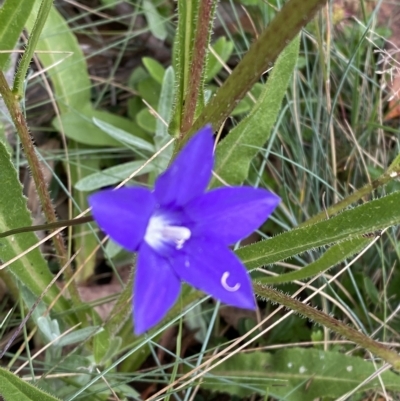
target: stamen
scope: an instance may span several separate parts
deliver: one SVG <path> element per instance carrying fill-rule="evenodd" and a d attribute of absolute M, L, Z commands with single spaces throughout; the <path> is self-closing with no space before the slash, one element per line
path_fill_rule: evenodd
<path fill-rule="evenodd" d="M 162 234 L 164 238 L 168 239 L 177 240 L 185 240 L 189 239 L 191 235 L 191 231 L 188 228 L 180 226 L 173 226 L 165 225 L 161 230 L 161 234 Z"/>
<path fill-rule="evenodd" d="M 224 289 L 225 289 L 230 292 L 234 292 L 238 290 L 241 286 L 241 284 L 240 283 L 236 283 L 234 286 L 230 286 L 227 282 L 227 280 L 230 274 L 229 272 L 224 272 L 221 278 L 221 283 Z"/>
<path fill-rule="evenodd" d="M 191 231 L 187 227 L 170 225 L 168 224 L 169 222 L 161 216 L 154 216 L 150 218 L 150 219 L 145 235 L 145 241 L 151 246 L 156 249 L 160 247 L 164 243 L 172 242 L 176 245 L 176 249 L 182 249 L 185 241 L 189 239 L 191 235 Z"/>

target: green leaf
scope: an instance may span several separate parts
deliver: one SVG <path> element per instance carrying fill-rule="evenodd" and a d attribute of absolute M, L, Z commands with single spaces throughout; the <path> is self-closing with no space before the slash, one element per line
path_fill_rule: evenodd
<path fill-rule="evenodd" d="M 175 84 L 174 71 L 172 67 L 169 67 L 165 73 L 160 95 L 158 106 L 158 113 L 161 118 L 157 119 L 154 140 L 156 150 L 161 149 L 171 138 L 171 137 L 168 131 L 168 124 L 171 118 L 173 105 L 173 100 L 175 96 Z M 158 160 L 157 167 L 159 173 L 163 172 L 167 168 L 168 164 L 171 159 L 173 150 L 173 146 L 172 145 L 164 149 Z"/>
<path fill-rule="evenodd" d="M 363 279 L 364 288 L 367 295 L 374 305 L 378 305 L 381 304 L 381 295 L 372 279 L 368 276 L 364 276 Z"/>
<path fill-rule="evenodd" d="M 263 146 L 270 136 L 273 125 L 277 118 L 285 92 L 297 61 L 299 45 L 299 35 L 282 53 L 279 57 L 266 84 L 264 89 L 251 112 L 235 127 L 217 147 L 216 154 L 216 164 L 215 171 L 217 175 L 230 185 L 237 185 L 242 183 L 248 176 L 251 161 Z M 221 185 L 219 181 L 214 178 L 212 182 L 212 186 L 216 186 Z"/>
<path fill-rule="evenodd" d="M 371 232 L 391 226 L 400 224 L 400 191 L 369 202 L 350 210 L 347 210 L 336 216 L 312 225 L 294 229 L 272 238 L 239 249 L 236 253 L 249 269 L 250 269 L 277 262 L 314 248 L 361 236 L 363 234 Z"/>
<path fill-rule="evenodd" d="M 365 380 L 375 373 L 381 365 L 365 361 L 360 358 L 346 355 L 336 352 L 329 352 L 316 349 L 295 348 L 291 349 L 284 349 L 273 354 L 258 352 L 246 354 L 236 354 L 212 370 L 213 375 L 207 375 L 202 378 L 202 387 L 217 392 L 225 392 L 242 398 L 257 393 L 288 401 L 307 401 L 317 399 L 322 397 L 337 398 L 353 390 Z M 382 389 L 382 383 L 387 390 L 400 391 L 400 381 L 398 375 L 390 371 L 386 371 L 359 388 L 358 391 L 377 390 Z"/>
<path fill-rule="evenodd" d="M 165 19 L 158 13 L 157 9 L 153 4 L 152 0 L 143 0 L 143 5 L 142 3 L 143 10 L 149 26 L 150 31 L 156 38 L 161 40 L 165 40 L 167 36 L 167 32 L 165 23 Z"/>
<path fill-rule="evenodd" d="M 61 124 L 66 136 L 82 144 L 94 146 L 111 146 L 118 147 L 122 144 L 103 130 L 98 127 L 93 121 L 94 117 L 118 129 L 125 131 L 130 137 L 134 138 L 131 133 L 135 132 L 135 134 L 142 137 L 146 136 L 140 128 L 136 124 L 129 120 L 105 111 L 94 110 L 91 105 L 88 103 L 79 110 L 72 109 L 68 112 L 61 114 L 60 119 L 55 118 L 52 123 L 57 130 L 61 131 Z"/>
<path fill-rule="evenodd" d="M 151 113 L 149 109 L 145 108 L 144 108 L 137 113 L 135 120 L 140 128 L 147 132 L 151 134 L 154 134 L 156 127 L 156 117 Z"/>
<path fill-rule="evenodd" d="M 162 84 L 165 72 L 165 70 L 163 66 L 156 60 L 152 58 L 148 57 L 142 57 L 142 62 L 146 68 L 152 78 L 157 81 L 160 85 Z"/>
<path fill-rule="evenodd" d="M 101 365 L 108 363 L 119 351 L 121 347 L 122 341 L 121 337 L 111 337 L 109 333 L 105 329 L 93 338 L 93 354 L 96 364 Z"/>
<path fill-rule="evenodd" d="M 112 138 L 121 143 L 132 146 L 134 149 L 139 150 L 147 151 L 153 153 L 155 152 L 154 146 L 150 143 L 123 130 L 99 119 L 93 117 L 93 121 L 95 125 Z"/>
<path fill-rule="evenodd" d="M 211 81 L 219 72 L 223 66 L 220 61 L 227 62 L 232 53 L 234 48 L 234 44 L 232 41 L 228 41 L 225 37 L 221 37 L 212 45 L 213 51 L 220 57 L 216 58 L 214 54 L 210 52 L 209 55 L 205 75 L 205 82 Z"/>
<path fill-rule="evenodd" d="M 104 251 L 105 255 L 109 258 L 111 259 L 115 257 L 121 252 L 123 251 L 123 248 L 119 245 L 110 239 L 109 239 L 106 244 Z"/>
<path fill-rule="evenodd" d="M 171 137 L 168 132 L 168 124 L 171 118 L 173 101 L 175 94 L 175 86 L 174 71 L 172 67 L 169 67 L 165 72 L 164 79 L 163 79 L 157 111 L 161 119 L 157 119 L 155 135 L 154 139 L 157 150 L 161 148 Z"/>
<path fill-rule="evenodd" d="M 10 51 L 10 53 L 0 53 L 0 70 L 6 70 L 9 58 L 11 53 L 14 49 L 22 31 L 24 28 L 28 17 L 35 3 L 39 5 L 41 1 L 36 0 L 20 0 L 16 2 L 15 0 L 6 0 L 0 9 L 0 51 Z"/>
<path fill-rule="evenodd" d="M 137 83 L 137 91 L 142 98 L 152 107 L 156 110 L 158 104 L 161 86 L 156 80 L 149 76 L 143 79 Z"/>
<path fill-rule="evenodd" d="M 59 108 L 62 114 L 69 110 L 69 106 L 77 110 L 81 109 L 90 101 L 91 95 L 91 83 L 87 71 L 87 67 L 84 55 L 75 36 L 71 32 L 67 23 L 54 7 L 53 7 L 49 14 L 36 49 L 37 55 L 44 67 L 48 68 L 47 74 L 52 81 L 55 97 Z M 36 2 L 27 22 L 27 29 L 31 31 L 38 13 L 40 2 Z"/>
<path fill-rule="evenodd" d="M 311 277 L 323 272 L 336 265 L 362 250 L 370 241 L 370 239 L 364 238 L 354 238 L 352 240 L 341 242 L 333 246 L 329 249 L 316 261 L 298 270 L 272 277 L 264 277 L 257 279 L 260 283 L 267 284 L 280 284 L 290 282 L 297 280 L 303 280 L 309 277 Z"/>
<path fill-rule="evenodd" d="M 20 378 L 9 371 L 0 367 L 0 395 L 7 401 L 60 401 L 60 399 L 53 396 L 47 393 L 28 383 Z"/>
<path fill-rule="evenodd" d="M 99 326 L 90 326 L 81 329 L 75 330 L 69 333 L 57 340 L 56 344 L 58 347 L 62 347 L 74 344 L 81 343 L 86 340 L 90 337 L 95 337 L 105 330 Z"/>
<path fill-rule="evenodd" d="M 82 191 L 92 191 L 97 190 L 103 187 L 114 185 L 124 180 L 141 167 L 142 167 L 146 160 L 138 160 L 136 161 L 125 163 L 102 170 L 102 171 L 91 174 L 79 180 L 75 185 L 75 189 Z M 137 176 L 142 175 L 154 170 L 154 164 L 149 163 L 137 173 Z"/>
<path fill-rule="evenodd" d="M 84 282 L 94 274 L 96 263 L 96 246 L 98 248 L 99 240 L 93 224 L 85 224 L 79 225 L 73 227 L 72 231 L 75 249 L 79 249 L 76 259 L 77 267 L 79 271 L 76 279 L 78 283 Z M 74 162 L 69 164 L 69 169 L 72 183 L 82 180 L 92 172 L 98 170 L 100 165 L 100 158 L 81 157 L 81 153 L 83 149 L 83 145 L 73 140 L 69 140 L 68 146 L 70 151 L 76 155 Z M 72 189 L 72 196 L 74 200 L 73 211 L 73 215 L 78 215 L 89 207 L 87 200 L 87 195 L 77 190 L 74 185 Z M 80 126 L 78 132 L 83 128 Z"/>
<path fill-rule="evenodd" d="M 31 217 L 26 205 L 26 199 L 22 194 L 22 187 L 18 179 L 17 173 L 11 162 L 10 157 L 3 143 L 0 142 L 0 168 L 2 179 L 2 189 L 0 192 L 0 232 L 21 227 L 31 226 L 32 222 Z M 7 271 L 11 273 L 38 298 L 50 283 L 53 277 L 49 270 L 46 262 L 42 256 L 38 247 L 20 258 L 7 267 Z M 0 239 L 0 259 L 3 264 L 29 248 L 37 244 L 38 240 L 34 233 L 28 232 Z M 55 284 L 44 293 L 43 301 L 49 306 L 59 294 L 59 290 Z M 60 297 L 53 308 L 59 312 L 68 311 L 70 308 L 70 304 L 65 298 Z"/>

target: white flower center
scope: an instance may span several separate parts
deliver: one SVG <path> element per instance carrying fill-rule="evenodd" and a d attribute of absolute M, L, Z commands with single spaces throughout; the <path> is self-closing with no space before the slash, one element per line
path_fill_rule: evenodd
<path fill-rule="evenodd" d="M 168 221 L 163 216 L 155 215 L 150 218 L 149 223 L 147 227 L 144 239 L 152 248 L 157 249 L 161 247 L 163 243 L 173 243 L 176 247 L 176 249 L 180 249 L 184 246 L 185 241 L 189 239 L 191 235 L 191 231 L 187 227 L 170 225 Z"/>

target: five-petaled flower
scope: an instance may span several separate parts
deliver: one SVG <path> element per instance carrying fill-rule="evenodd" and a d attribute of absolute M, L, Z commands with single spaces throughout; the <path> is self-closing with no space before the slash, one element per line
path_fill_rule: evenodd
<path fill-rule="evenodd" d="M 280 202 L 279 197 L 265 190 L 248 187 L 225 187 L 205 192 L 211 177 L 214 160 L 213 153 L 214 140 L 211 126 L 206 126 L 191 139 L 165 172 L 158 177 L 153 191 L 144 188 L 128 187 L 116 190 L 103 190 L 89 197 L 94 217 L 101 229 L 120 245 L 130 251 L 138 251 L 138 256 L 133 295 L 134 323 L 136 334 L 142 333 L 158 323 L 177 300 L 182 280 L 227 304 L 245 309 L 255 309 L 256 305 L 250 278 L 245 268 L 228 246 L 246 237 L 262 224 Z"/>

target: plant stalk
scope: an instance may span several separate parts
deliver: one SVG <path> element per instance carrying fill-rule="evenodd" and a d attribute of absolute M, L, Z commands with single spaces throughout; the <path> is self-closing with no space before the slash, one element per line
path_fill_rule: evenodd
<path fill-rule="evenodd" d="M 181 130 L 181 139 L 191 127 L 193 123 L 197 106 L 198 104 L 200 90 L 203 84 L 204 69 L 210 32 L 210 21 L 212 20 L 214 7 L 214 0 L 202 0 L 199 5 L 197 24 L 192 55 L 192 60 L 190 68 L 190 83 L 185 98 Z"/>
<path fill-rule="evenodd" d="M 269 300 L 279 303 L 301 315 L 306 317 L 327 328 L 339 334 L 363 348 L 369 351 L 391 365 L 400 372 L 400 355 L 396 352 L 356 330 L 326 314 L 287 295 L 271 287 L 253 281 L 253 287 L 256 294 Z"/>
<path fill-rule="evenodd" d="M 0 93 L 9 112 L 18 134 L 32 175 L 42 208 L 46 219 L 48 223 L 53 223 L 57 222 L 56 214 L 48 191 L 46 187 L 43 172 L 41 168 L 29 130 L 18 100 L 18 95 L 12 92 L 8 84 L 2 71 L 0 71 Z M 60 265 L 65 264 L 68 259 L 67 254 L 61 234 L 59 233 L 53 237 L 53 242 Z M 80 298 L 74 281 L 69 288 L 71 297 L 75 305 L 81 305 Z M 68 281 L 73 275 L 72 268 L 69 264 L 65 271 L 65 276 Z"/>

